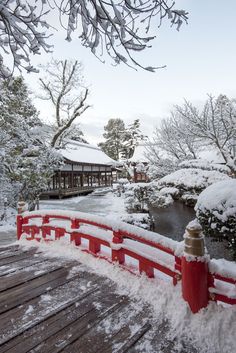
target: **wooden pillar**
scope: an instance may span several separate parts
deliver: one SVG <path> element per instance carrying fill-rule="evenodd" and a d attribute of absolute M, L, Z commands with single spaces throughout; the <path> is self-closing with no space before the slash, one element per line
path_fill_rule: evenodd
<path fill-rule="evenodd" d="M 107 172 L 105 170 L 105 186 L 107 186 Z"/>
<path fill-rule="evenodd" d="M 112 170 L 111 169 L 110 178 L 110 186 L 114 185 L 113 184 Z"/>
<path fill-rule="evenodd" d="M 93 186 L 93 166 L 91 166 L 91 186 Z"/>
<path fill-rule="evenodd" d="M 61 171 L 59 171 L 58 176 L 58 180 L 59 186 L 58 191 L 59 189 L 58 194 L 60 199 L 61 197 Z"/>
<path fill-rule="evenodd" d="M 71 164 L 72 171 L 71 172 L 71 188 L 74 189 L 74 175 L 73 164 Z"/>

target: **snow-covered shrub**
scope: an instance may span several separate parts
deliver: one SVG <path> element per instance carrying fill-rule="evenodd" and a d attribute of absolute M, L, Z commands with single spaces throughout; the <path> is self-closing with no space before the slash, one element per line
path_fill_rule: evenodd
<path fill-rule="evenodd" d="M 149 214 L 145 213 L 130 213 L 132 214 L 125 215 L 121 217 L 121 220 L 129 224 L 131 224 L 151 231 L 153 223 L 151 218 Z"/>
<path fill-rule="evenodd" d="M 116 195 L 119 196 L 125 192 L 125 185 L 128 184 L 129 184 L 129 182 L 127 178 L 121 178 L 117 180 L 116 183 L 113 184 L 113 190 Z"/>
<path fill-rule="evenodd" d="M 234 260 L 236 260 L 236 179 L 231 179 L 223 181 L 214 184 L 205 189 L 199 196 L 197 203 L 195 207 L 197 217 L 199 221 L 203 228 L 205 234 L 211 237 L 217 241 L 227 240 L 229 248 L 233 255 Z"/>
<path fill-rule="evenodd" d="M 160 188 L 158 184 L 158 182 L 152 182 L 149 187 L 148 194 L 148 201 L 152 206 L 160 208 L 165 208 L 171 205 L 177 197 L 179 193 L 178 189 L 173 187 L 168 187 Z"/>
<path fill-rule="evenodd" d="M 230 180 L 230 177 L 224 173 L 221 173 L 217 171 L 211 171 L 203 170 L 195 168 L 187 168 L 178 170 L 156 181 L 149 183 L 148 192 L 148 203 L 155 207 L 167 207 L 172 204 L 176 200 L 180 200 L 188 206 L 193 207 L 196 203 L 199 193 L 205 189 L 205 188 L 214 183 L 223 180 Z"/>
<path fill-rule="evenodd" d="M 187 206 L 194 207 L 197 201 L 198 197 L 198 195 L 196 194 L 190 193 L 187 193 L 183 194 L 180 198 L 180 200 Z"/>
<path fill-rule="evenodd" d="M 126 184 L 125 187 L 125 195 L 124 193 L 125 199 L 125 205 L 127 212 L 146 212 L 148 211 L 147 200 L 148 188 L 148 184 L 144 183 L 132 183 L 130 184 Z"/>
<path fill-rule="evenodd" d="M 196 193 L 200 192 L 210 185 L 216 182 L 224 180 L 230 180 L 230 177 L 224 174 L 217 171 L 210 171 L 193 168 L 186 169 L 181 169 L 174 172 L 164 177 L 158 181 L 158 185 L 163 187 L 168 186 L 179 188 L 178 189 L 183 192 L 186 191 L 192 191 Z"/>
<path fill-rule="evenodd" d="M 222 173 L 228 174 L 230 173 L 230 169 L 226 165 L 212 162 L 202 159 L 194 159 L 190 160 L 187 160 L 180 163 L 179 166 L 181 169 L 184 168 L 195 168 L 204 170 L 213 171 L 213 170 L 218 171 Z"/>

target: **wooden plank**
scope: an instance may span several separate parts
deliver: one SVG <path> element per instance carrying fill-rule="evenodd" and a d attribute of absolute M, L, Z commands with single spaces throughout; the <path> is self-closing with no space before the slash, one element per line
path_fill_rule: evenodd
<path fill-rule="evenodd" d="M 32 250 L 24 251 L 23 251 L 18 254 L 8 257 L 4 259 L 0 260 L 0 266 L 4 266 L 8 264 L 12 264 L 18 261 L 28 258 L 32 257 L 34 254 L 36 257 L 36 253 L 37 249 L 30 249 Z"/>
<path fill-rule="evenodd" d="M 98 287 L 98 283 L 97 276 L 95 275 L 83 272 L 83 273 L 79 275 L 75 273 L 65 283 L 58 287 L 50 290 L 46 290 L 42 295 L 35 298 L 0 315 L 0 329 L 1 335 L 0 342 L 3 343 L 8 341 L 18 335 L 50 317 L 55 315 L 56 313 L 80 299 L 83 295 L 89 291 L 95 291 Z"/>
<path fill-rule="evenodd" d="M 25 251 L 24 251 L 18 247 L 19 248 L 10 248 L 0 252 L 0 260 L 3 259 L 7 258 L 8 257 L 19 255 L 23 253 L 25 253 Z"/>
<path fill-rule="evenodd" d="M 0 313 L 4 313 L 4 312 L 29 300 L 40 295 L 49 289 L 54 288 L 64 283 L 68 280 L 67 276 L 68 276 L 70 270 L 73 265 L 66 268 L 60 268 L 54 271 L 33 280 L 20 285 L 16 288 L 9 289 L 0 294 L 0 300 L 1 304 L 0 309 Z"/>
<path fill-rule="evenodd" d="M 91 290 L 89 290 L 82 296 L 76 298 L 76 302 L 71 303 L 61 310 L 44 321 L 29 329 L 25 331 L 21 334 L 17 336 L 13 339 L 4 344 L 0 348 L 0 353 L 7 352 L 5 351 L 11 352 L 22 353 L 27 352 L 32 349 L 36 346 L 41 344 L 41 342 L 48 338 L 62 329 L 69 324 L 67 322 L 72 322 L 79 317 L 81 317 L 86 314 L 94 308 L 92 302 L 94 295 L 98 289 L 98 288 Z"/>
<path fill-rule="evenodd" d="M 181 353 L 196 353 L 199 351 L 188 342 L 187 345 L 182 338 L 180 342 L 177 337 L 174 339 L 170 339 L 168 336 L 169 330 L 169 326 L 167 320 L 162 320 L 160 321 L 154 321 L 150 330 L 149 330 L 138 340 L 130 347 L 126 350 L 119 350 L 115 353 L 141 353 L 139 352 L 146 353 L 157 353 L 155 352 L 172 353 L 178 352 L 181 344 Z"/>
<path fill-rule="evenodd" d="M 0 292 L 6 291 L 8 289 L 16 287 L 24 283 L 42 276 L 46 274 L 56 270 L 57 269 L 62 268 L 63 264 L 60 263 L 54 259 L 49 260 L 41 259 L 41 262 L 31 265 L 27 268 L 24 268 L 17 272 L 4 277 L 1 279 L 1 283 Z M 64 263 L 65 266 L 67 264 L 65 263 Z"/>
<path fill-rule="evenodd" d="M 41 352 L 54 353 L 63 351 L 64 352 L 68 351 L 64 348 L 77 339 L 85 334 L 94 325 L 100 321 L 104 318 L 108 316 L 113 312 L 120 310 L 127 305 L 127 299 L 123 297 L 120 297 L 118 303 L 111 300 L 109 304 L 106 301 L 106 308 L 101 311 L 101 308 L 92 310 L 85 315 L 65 327 L 60 331 L 56 334 L 52 335 L 49 339 L 47 339 L 39 345 L 34 348 L 31 352 Z M 109 296 L 108 294 L 105 298 L 109 300 Z M 87 350 L 82 352 L 87 353 Z M 68 352 L 71 352 L 70 349 Z"/>
<path fill-rule="evenodd" d="M 25 259 L 19 261 L 15 263 L 11 263 L 0 267 L 0 277 L 1 277 L 12 274 L 14 275 L 14 273 L 22 269 L 28 268 L 28 267 L 40 262 L 45 261 L 45 258 L 42 258 L 37 255 L 39 254 L 35 254 L 38 256 L 29 257 Z M 1 278 L 0 280 L 1 282 Z"/>
<path fill-rule="evenodd" d="M 88 353 L 107 352 L 112 352 L 123 346 L 126 349 L 139 339 L 144 333 L 151 328 L 147 318 L 150 314 L 147 308 L 142 303 L 132 303 L 129 298 L 129 303 L 115 312 L 111 312 L 110 315 L 104 318 L 99 322 L 93 324 L 85 334 L 81 336 L 65 349 L 63 352 L 68 353 L 84 352 Z M 147 314 L 144 317 L 144 312 Z"/>
<path fill-rule="evenodd" d="M 15 248 L 15 250 L 19 249 L 19 245 L 18 244 L 16 245 L 12 245 L 0 246 L 0 252 L 3 252 L 7 250 L 14 250 Z"/>

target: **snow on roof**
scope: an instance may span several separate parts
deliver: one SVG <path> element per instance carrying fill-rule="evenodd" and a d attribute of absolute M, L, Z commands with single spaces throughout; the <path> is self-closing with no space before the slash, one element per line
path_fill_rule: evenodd
<path fill-rule="evenodd" d="M 65 158 L 71 161 L 79 163 L 99 164 L 108 165 L 113 165 L 117 163 L 117 162 L 112 159 L 105 154 L 99 147 L 88 144 L 70 140 L 68 144 L 67 143 L 66 148 L 60 150 L 60 152 L 64 158 Z"/>
<path fill-rule="evenodd" d="M 148 162 L 148 160 L 146 156 L 147 152 L 147 149 L 145 144 L 141 144 L 137 146 L 136 145 L 135 150 L 133 156 L 128 160 L 131 162 L 139 163 Z"/>

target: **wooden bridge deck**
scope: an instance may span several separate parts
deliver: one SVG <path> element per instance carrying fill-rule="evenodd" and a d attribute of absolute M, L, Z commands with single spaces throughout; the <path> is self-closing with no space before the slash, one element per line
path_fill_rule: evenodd
<path fill-rule="evenodd" d="M 167 330 L 167 323 L 157 324 L 153 319 L 149 308 L 141 302 L 136 302 L 128 297 L 116 293 L 116 286 L 111 280 L 97 275 L 78 262 L 61 259 L 49 259 L 35 249 L 27 250 L 16 245 L 9 246 L 0 248 L 0 353 L 7 352 L 11 353 L 36 352 L 99 353 L 120 352 L 174 352 L 174 343 L 165 338 Z"/>

